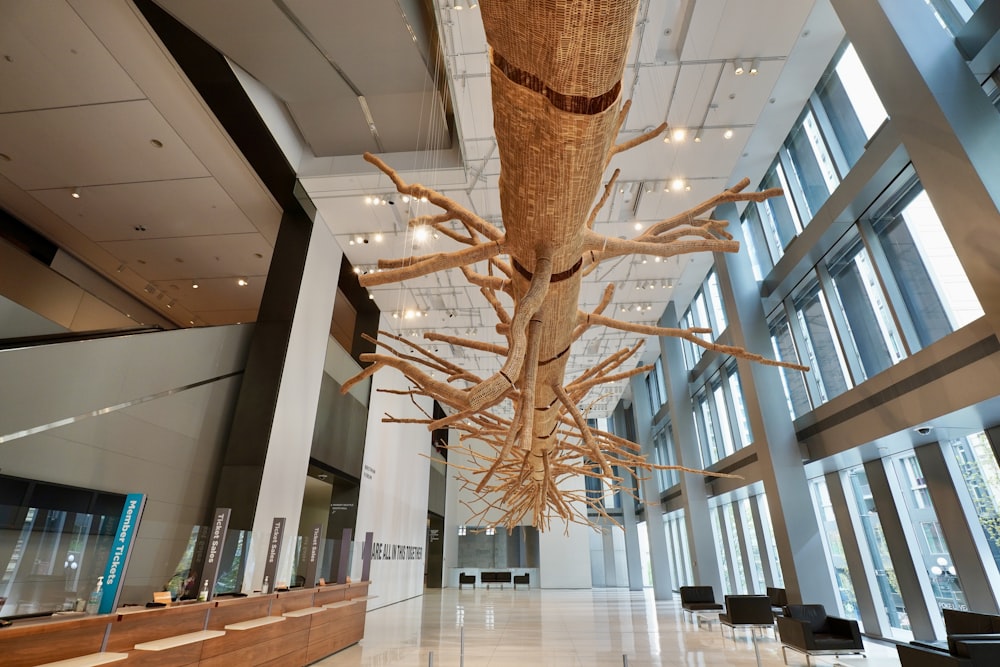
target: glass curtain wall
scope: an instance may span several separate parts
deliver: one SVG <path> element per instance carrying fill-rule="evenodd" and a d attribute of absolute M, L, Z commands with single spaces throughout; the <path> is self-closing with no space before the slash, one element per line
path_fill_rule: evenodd
<path fill-rule="evenodd" d="M 861 621 L 853 584 L 847 563 L 841 538 L 835 517 L 825 478 L 818 478 L 811 481 L 811 488 L 814 504 L 820 524 L 823 529 L 824 546 L 828 557 L 828 564 L 834 577 L 839 593 L 840 612 L 843 616 Z"/>
<path fill-rule="evenodd" d="M 862 533 L 858 536 L 861 545 L 868 550 L 874 570 L 874 574 L 883 607 L 890 627 L 889 633 L 893 638 L 904 641 L 910 641 L 913 637 L 906 609 L 884 535 L 866 473 L 861 466 L 848 471 L 847 476 L 853 499 L 856 505 Z"/>

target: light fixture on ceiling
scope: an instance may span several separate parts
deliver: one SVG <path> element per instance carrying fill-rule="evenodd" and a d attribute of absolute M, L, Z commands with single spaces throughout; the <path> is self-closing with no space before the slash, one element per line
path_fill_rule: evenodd
<path fill-rule="evenodd" d="M 375 298 L 373 293 L 369 292 L 368 295 L 369 300 L 374 300 Z"/>
<path fill-rule="evenodd" d="M 197 289 L 199 288 L 199 284 L 197 281 L 193 281 L 192 284 L 192 289 Z"/>
<path fill-rule="evenodd" d="M 670 189 L 673 191 L 679 191 L 685 187 L 685 181 L 680 178 L 674 178 L 670 183 Z"/>
<path fill-rule="evenodd" d="M 635 222 L 633 226 L 636 231 L 641 231 L 644 225 L 640 222 Z"/>
<path fill-rule="evenodd" d="M 672 141 L 682 142 L 686 139 L 687 131 L 683 128 L 679 128 L 672 130 L 669 136 Z"/>
<path fill-rule="evenodd" d="M 696 132 L 695 136 L 693 140 L 696 143 L 701 143 L 702 139 L 702 129 L 698 128 Z"/>
<path fill-rule="evenodd" d="M 244 287 L 248 285 L 249 284 L 247 279 L 242 277 L 237 280 L 238 287 L 239 286 Z"/>
<path fill-rule="evenodd" d="M 79 199 L 81 196 L 79 187 L 75 187 L 71 192 L 71 197 L 75 199 Z"/>
<path fill-rule="evenodd" d="M 384 239 L 384 235 L 380 232 L 376 232 L 373 237 L 373 238 L 376 243 L 381 243 Z"/>
<path fill-rule="evenodd" d="M 428 231 L 426 225 L 420 225 L 414 228 L 414 240 L 421 242 L 427 240 L 428 236 Z"/>
<path fill-rule="evenodd" d="M 760 58 L 753 58 L 749 71 L 749 75 L 754 76 L 758 74 L 760 62 Z"/>
<path fill-rule="evenodd" d="M 736 59 L 734 62 L 734 74 L 737 76 L 744 74 L 745 70 L 743 60 L 741 59 Z"/>
<path fill-rule="evenodd" d="M 172 300 L 166 304 L 166 306 L 168 309 L 172 309 L 176 302 L 176 300 Z"/>
<path fill-rule="evenodd" d="M 732 138 L 734 134 L 733 130 L 731 129 L 726 129 L 723 134 L 723 138 L 727 140 Z"/>

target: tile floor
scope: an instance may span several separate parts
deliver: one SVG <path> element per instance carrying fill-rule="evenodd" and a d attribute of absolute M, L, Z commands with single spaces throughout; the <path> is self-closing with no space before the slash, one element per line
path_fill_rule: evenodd
<path fill-rule="evenodd" d="M 738 631 L 735 640 L 720 633 L 718 622 L 698 626 L 681 613 L 679 601 L 655 602 L 651 590 L 636 593 L 621 589 L 569 590 L 505 589 L 428 589 L 425 595 L 368 612 L 364 641 L 315 664 L 324 667 L 532 667 L 539 666 L 566 667 L 713 667 L 718 666 L 751 667 L 757 665 L 753 646 L 744 630 Z M 813 659 L 813 665 L 844 665 L 848 667 L 900 667 L 894 646 L 866 640 L 867 656 Z M 783 666 L 780 645 L 769 631 L 758 642 L 763 667 Z M 788 652 L 789 666 L 806 665 L 804 655 Z M 464 663 L 460 655 L 464 639 Z"/>

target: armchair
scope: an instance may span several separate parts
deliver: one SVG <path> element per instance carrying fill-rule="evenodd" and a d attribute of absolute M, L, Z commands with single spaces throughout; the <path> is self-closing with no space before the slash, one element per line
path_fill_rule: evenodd
<path fill-rule="evenodd" d="M 865 651 L 857 622 L 852 620 L 828 616 L 822 604 L 811 604 L 807 605 L 786 605 L 783 616 L 776 618 L 781 641 L 783 658 L 787 665 L 787 648 L 806 654 L 807 665 L 811 664 L 811 656 L 857 654 L 865 656 Z"/>
<path fill-rule="evenodd" d="M 459 573 L 459 589 L 466 584 L 471 584 L 475 589 L 476 585 L 476 578 L 475 574 L 467 574 L 464 572 Z"/>
<path fill-rule="evenodd" d="M 766 587 L 766 594 L 770 600 L 772 614 L 775 618 L 784 614 L 784 607 L 788 604 L 787 595 L 784 588 L 780 588 Z"/>
<path fill-rule="evenodd" d="M 947 652 L 913 644 L 897 644 L 897 651 L 902 667 L 993 667 L 1000 664 L 1000 636 L 992 634 L 949 635 Z"/>
<path fill-rule="evenodd" d="M 693 615 L 700 626 L 701 615 L 706 612 L 721 612 L 724 606 L 714 601 L 714 589 L 710 586 L 681 586 L 679 590 L 683 612 Z"/>
<path fill-rule="evenodd" d="M 773 627 L 774 619 L 771 610 L 771 601 L 767 596 L 759 595 L 726 595 L 725 600 L 726 612 L 719 615 L 720 627 L 721 632 L 723 626 L 729 626 L 732 630 L 735 644 L 735 627 L 742 627 L 749 628 L 758 666 L 760 665 L 760 656 L 756 633 L 753 630 L 758 627 Z"/>

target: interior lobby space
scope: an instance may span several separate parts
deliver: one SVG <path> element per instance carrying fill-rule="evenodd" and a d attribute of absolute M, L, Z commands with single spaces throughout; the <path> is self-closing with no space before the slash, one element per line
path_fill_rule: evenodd
<path fill-rule="evenodd" d="M 9 637 L 31 639 L 16 667 L 58 662 L 39 636 L 71 627 L 94 643 L 85 661 L 140 661 L 140 650 L 176 650 L 162 665 L 222 665 L 257 636 L 263 648 L 250 664 L 401 665 L 459 664 L 462 635 L 470 665 L 756 665 L 807 664 L 995 667 L 1000 656 L 1000 0 L 623 0 L 612 2 L 499 0 L 0 0 L 0 625 L 0 656 Z M 746 604 L 771 617 L 722 628 Z M 162 636 L 165 618 L 186 619 L 184 638 Z"/>
<path fill-rule="evenodd" d="M 652 667 L 751 666 L 757 664 L 753 645 L 746 630 L 737 630 L 735 638 L 717 622 L 699 625 L 683 614 L 676 600 L 657 601 L 651 591 L 629 591 L 621 589 L 562 590 L 457 590 L 451 588 L 426 592 L 423 596 L 368 613 L 365 641 L 317 663 L 325 667 L 350 667 L 389 665 L 404 667 L 449 666 L 464 664 L 488 667 L 512 667 L 529 664 L 550 667 Z M 867 659 L 856 656 L 812 658 L 812 664 L 893 667 L 900 665 L 893 645 L 870 640 L 866 642 Z M 772 630 L 755 630 L 762 666 L 785 665 Z M 788 665 L 805 665 L 804 655 L 789 652 Z M 465 663 L 461 663 L 463 642 Z"/>

